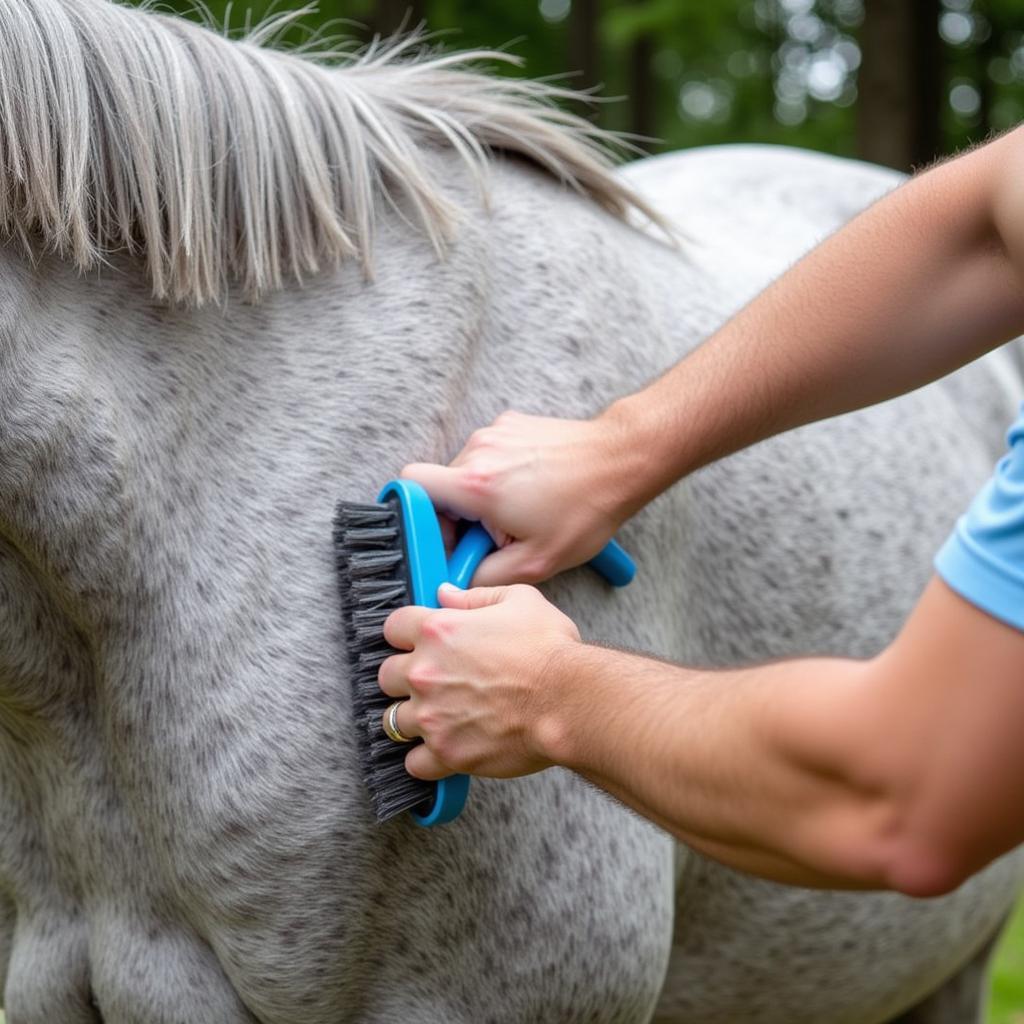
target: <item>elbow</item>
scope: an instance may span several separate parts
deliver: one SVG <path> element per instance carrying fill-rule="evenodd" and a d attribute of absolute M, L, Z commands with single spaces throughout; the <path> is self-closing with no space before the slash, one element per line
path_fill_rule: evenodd
<path fill-rule="evenodd" d="M 951 841 L 944 842 L 931 835 L 925 836 L 914 830 L 880 830 L 872 824 L 863 823 L 859 828 L 852 824 L 841 850 L 834 844 L 824 872 L 857 888 L 892 891 L 915 898 L 929 898 L 943 896 L 959 888 L 980 866 L 969 862 L 960 847 Z"/>
<path fill-rule="evenodd" d="M 846 815 L 831 820 L 831 850 L 837 876 L 843 875 L 858 888 L 887 890 L 918 898 L 938 897 L 956 890 L 991 857 L 980 859 L 979 836 L 971 836 L 963 809 L 952 805 L 948 797 L 940 798 L 933 788 L 909 784 L 903 778 L 899 784 L 874 785 L 846 806 Z"/>
<path fill-rule="evenodd" d="M 828 853 L 817 865 L 825 874 L 853 888 L 892 891 L 915 898 L 929 898 L 945 895 L 959 888 L 982 864 L 970 855 L 962 837 L 953 828 L 937 829 L 928 825 L 915 807 L 891 798 L 887 799 L 877 794 L 837 819 L 833 817 L 829 824 Z"/>
<path fill-rule="evenodd" d="M 911 897 L 929 898 L 947 895 L 960 887 L 991 858 L 979 858 L 970 837 L 956 826 L 957 819 L 956 809 L 932 803 L 924 807 L 912 802 L 892 812 L 883 835 L 877 838 L 876 850 L 879 854 L 875 862 L 883 887 Z"/>
<path fill-rule="evenodd" d="M 959 888 L 979 867 L 971 862 L 951 843 L 944 845 L 932 843 L 909 842 L 895 854 L 890 856 L 884 868 L 883 881 L 886 888 L 914 898 L 933 898 L 949 894 Z"/>

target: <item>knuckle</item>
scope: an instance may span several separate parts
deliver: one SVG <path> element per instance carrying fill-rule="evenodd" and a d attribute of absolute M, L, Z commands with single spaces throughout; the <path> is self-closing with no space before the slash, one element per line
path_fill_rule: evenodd
<path fill-rule="evenodd" d="M 436 642 L 442 641 L 449 635 L 451 627 L 450 621 L 441 613 L 436 613 L 426 618 L 423 623 L 421 629 L 421 634 L 425 639 Z"/>
<path fill-rule="evenodd" d="M 461 767 L 455 745 L 447 735 L 443 734 L 432 735 L 427 742 L 428 748 L 433 755 L 442 765 L 452 768 Z"/>
<path fill-rule="evenodd" d="M 428 665 L 417 664 L 410 667 L 407 678 L 411 690 L 422 696 L 432 691 L 434 684 L 436 680 L 433 671 Z"/>
<path fill-rule="evenodd" d="M 530 584 L 540 583 L 551 574 L 551 560 L 547 555 L 535 554 L 525 559 L 521 565 L 519 575 L 523 583 Z M 533 588 L 523 587 L 524 592 Z M 519 596 L 526 596 L 522 592 Z"/>
<path fill-rule="evenodd" d="M 435 741 L 434 737 L 440 723 L 437 713 L 426 707 L 420 707 L 415 710 L 414 723 L 418 730 L 430 739 L 432 745 Z"/>
<path fill-rule="evenodd" d="M 474 466 L 466 468 L 463 472 L 463 484 L 467 491 L 476 496 L 490 496 L 494 491 L 497 478 L 497 474 L 488 466 Z"/>
<path fill-rule="evenodd" d="M 495 432 L 492 426 L 476 429 L 470 436 L 468 446 L 474 448 L 484 448 L 492 446 L 495 440 Z"/>

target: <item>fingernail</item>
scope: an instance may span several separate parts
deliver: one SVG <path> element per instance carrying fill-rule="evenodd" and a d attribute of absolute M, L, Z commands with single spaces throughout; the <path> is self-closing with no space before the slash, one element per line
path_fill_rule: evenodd
<path fill-rule="evenodd" d="M 445 582 L 440 584 L 439 591 L 455 592 L 459 592 L 461 588 L 449 582 Z"/>

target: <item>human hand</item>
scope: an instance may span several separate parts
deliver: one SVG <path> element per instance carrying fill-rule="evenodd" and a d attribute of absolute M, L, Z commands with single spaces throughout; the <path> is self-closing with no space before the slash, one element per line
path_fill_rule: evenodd
<path fill-rule="evenodd" d="M 390 644 L 404 652 L 385 659 L 378 676 L 382 691 L 396 699 L 406 698 L 397 710 L 397 726 L 404 736 L 423 737 L 426 743 L 413 747 L 406 757 L 406 771 L 417 778 L 435 780 L 456 772 L 504 778 L 530 774 L 550 766 L 546 739 L 561 701 L 551 668 L 563 651 L 581 642 L 577 626 L 533 588 L 524 585 L 463 591 L 446 584 L 439 589 L 440 610 L 408 605 L 394 612 L 385 623 L 384 634 Z"/>
<path fill-rule="evenodd" d="M 440 511 L 453 518 L 480 521 L 498 545 L 498 550 L 482 561 L 473 578 L 473 586 L 492 586 L 517 582 L 536 583 L 589 560 L 602 549 L 628 515 L 622 500 L 624 470 L 621 454 L 629 444 L 616 420 L 607 415 L 583 421 L 557 419 L 505 412 L 488 427 L 475 431 L 449 466 L 420 463 L 407 465 L 400 474 L 423 485 Z"/>

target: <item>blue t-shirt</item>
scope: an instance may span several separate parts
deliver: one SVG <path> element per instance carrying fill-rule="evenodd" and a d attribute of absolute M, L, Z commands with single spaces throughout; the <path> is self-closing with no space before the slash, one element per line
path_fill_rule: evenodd
<path fill-rule="evenodd" d="M 1011 626 L 1024 630 L 1024 404 L 1008 435 L 1009 451 L 999 462 L 992 477 L 975 498 L 936 557 L 935 569 L 950 587 L 973 604 Z"/>

